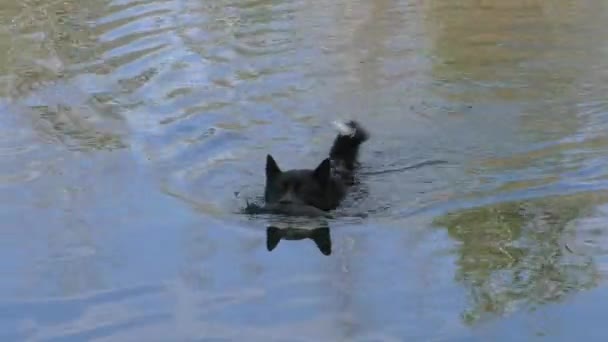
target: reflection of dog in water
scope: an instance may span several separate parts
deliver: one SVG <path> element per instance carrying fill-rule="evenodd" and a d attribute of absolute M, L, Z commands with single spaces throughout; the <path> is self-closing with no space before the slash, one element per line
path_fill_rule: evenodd
<path fill-rule="evenodd" d="M 280 228 L 272 226 L 267 228 L 267 247 L 268 251 L 272 251 L 282 239 L 287 240 L 297 240 L 312 239 L 320 251 L 325 255 L 331 255 L 331 244 L 330 232 L 328 227 L 324 227 L 312 229 L 298 228 L 293 228 L 289 227 L 285 228 Z"/>
<path fill-rule="evenodd" d="M 246 211 L 250 213 L 262 213 L 281 214 L 293 216 L 306 216 L 329 217 L 328 211 L 336 209 L 345 196 L 349 187 L 354 184 L 354 174 L 358 161 L 359 146 L 368 139 L 368 134 L 355 120 L 347 123 L 335 123 L 339 131 L 329 152 L 329 158 L 324 159 L 315 169 L 295 169 L 282 171 L 271 155 L 267 155 L 265 171 L 266 172 L 265 199 L 265 205 L 262 207 L 249 203 Z"/>

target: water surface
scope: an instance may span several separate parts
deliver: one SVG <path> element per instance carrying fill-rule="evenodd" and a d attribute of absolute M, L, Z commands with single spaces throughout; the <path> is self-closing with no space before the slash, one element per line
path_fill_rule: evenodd
<path fill-rule="evenodd" d="M 0 275 L 0 341 L 143 341 L 245 340 L 370 341 L 603 340 L 608 253 L 607 216 L 608 46 L 605 41 L 608 9 L 602 1 L 367 1 L 117 0 L 91 1 L 7 0 L 0 13 L 0 151 Z M 335 132 L 329 123 L 337 118 L 360 120 L 373 135 L 362 151 L 361 184 L 331 220 L 295 222 L 241 215 L 239 209 L 262 194 L 265 156 L 270 152 L 283 168 L 315 166 L 326 155 Z"/>

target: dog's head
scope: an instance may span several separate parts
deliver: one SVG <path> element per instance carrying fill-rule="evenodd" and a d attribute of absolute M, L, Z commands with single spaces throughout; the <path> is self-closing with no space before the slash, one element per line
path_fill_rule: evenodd
<path fill-rule="evenodd" d="M 330 180 L 330 159 L 323 160 L 314 170 L 296 170 L 282 171 L 277 164 L 271 155 L 268 155 L 266 162 L 266 177 L 265 198 L 266 204 L 275 204 L 308 205 L 316 207 L 322 207 L 325 196 L 325 190 Z"/>

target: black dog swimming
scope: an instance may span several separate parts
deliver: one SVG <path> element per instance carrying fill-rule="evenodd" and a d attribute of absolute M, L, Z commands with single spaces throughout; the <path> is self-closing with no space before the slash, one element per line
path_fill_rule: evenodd
<path fill-rule="evenodd" d="M 264 208 L 249 204 L 247 210 L 263 213 L 273 213 L 302 216 L 321 216 L 330 217 L 328 212 L 337 208 L 346 195 L 348 188 L 354 184 L 354 176 L 358 163 L 359 146 L 369 138 L 369 134 L 355 120 L 347 123 L 335 123 L 340 132 L 335 139 L 329 153 L 329 158 L 324 159 L 315 169 L 295 169 L 283 171 L 271 155 L 267 155 L 266 165 L 265 202 Z"/>

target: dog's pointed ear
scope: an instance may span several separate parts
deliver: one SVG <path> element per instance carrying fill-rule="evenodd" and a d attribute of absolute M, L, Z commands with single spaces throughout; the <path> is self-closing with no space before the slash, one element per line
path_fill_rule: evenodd
<path fill-rule="evenodd" d="M 268 179 L 272 179 L 274 178 L 282 172 L 274 159 L 270 154 L 268 154 L 266 160 L 266 168 L 265 166 L 267 180 Z"/>
<path fill-rule="evenodd" d="M 318 182 L 324 186 L 328 183 L 330 176 L 330 162 L 329 158 L 327 158 L 321 162 L 313 172 L 313 176 Z"/>
<path fill-rule="evenodd" d="M 277 246 L 280 241 L 282 237 L 281 230 L 278 228 L 271 226 L 267 228 L 267 234 L 266 238 L 267 250 L 271 251 Z"/>
<path fill-rule="evenodd" d="M 311 238 L 315 243 L 319 250 L 325 255 L 330 255 L 332 250 L 332 244 L 330 236 L 329 228 L 318 228 L 314 229 L 311 233 Z"/>

